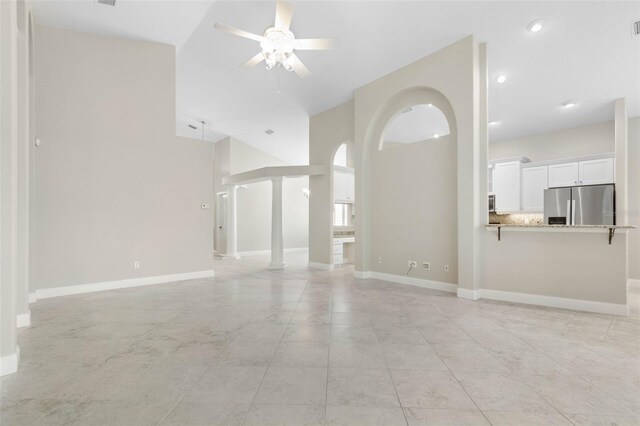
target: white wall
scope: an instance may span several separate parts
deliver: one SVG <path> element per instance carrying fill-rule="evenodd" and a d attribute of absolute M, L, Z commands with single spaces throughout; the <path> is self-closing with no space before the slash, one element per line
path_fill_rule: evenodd
<path fill-rule="evenodd" d="M 614 122 L 608 122 L 568 129 L 550 133 L 541 134 L 510 140 L 489 143 L 489 160 L 493 160 L 521 155 L 527 157 L 534 162 L 614 152 L 615 148 L 614 133 Z"/>
<path fill-rule="evenodd" d="M 271 182 L 265 181 L 246 185 L 237 189 L 237 247 L 240 254 L 248 252 L 270 250 L 271 244 Z M 308 248 L 309 201 L 303 194 L 303 188 L 308 188 L 308 178 L 285 179 L 283 183 L 283 236 L 285 249 L 300 248 Z M 216 172 L 217 192 L 224 191 L 221 184 L 221 179 L 225 174 L 225 169 L 231 175 L 269 166 L 282 166 L 287 164 L 281 160 L 232 137 L 228 137 L 216 143 L 215 154 L 217 163 L 223 170 Z"/>
<path fill-rule="evenodd" d="M 173 46 L 108 37 L 44 27 L 36 27 L 36 92 L 37 135 L 43 143 L 36 151 L 35 196 L 34 280 L 38 289 L 132 278 L 211 270 L 213 263 L 213 211 L 200 208 L 202 202 L 213 203 L 213 148 L 210 143 L 175 137 L 175 50 Z M 133 269 L 133 261 L 141 262 L 140 270 Z"/>
<path fill-rule="evenodd" d="M 309 165 L 324 165 L 327 170 L 332 170 L 333 159 L 336 151 L 343 142 L 354 142 L 354 101 L 349 101 L 310 118 L 309 155 Z M 309 178 L 309 182 L 311 194 L 309 201 L 309 261 L 325 265 L 333 264 L 332 254 L 333 186 L 333 179 L 332 172 L 324 175 L 313 176 Z"/>
<path fill-rule="evenodd" d="M 629 278 L 637 280 L 640 280 L 640 117 L 629 118 L 628 135 L 628 155 L 629 159 L 628 164 L 628 207 L 629 209 L 628 222 L 629 225 L 637 226 L 635 230 L 629 231 Z"/>

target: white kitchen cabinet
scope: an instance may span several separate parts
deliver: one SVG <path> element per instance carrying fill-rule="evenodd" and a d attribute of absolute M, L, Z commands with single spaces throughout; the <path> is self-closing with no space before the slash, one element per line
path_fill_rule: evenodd
<path fill-rule="evenodd" d="M 522 211 L 527 212 L 540 212 L 544 211 L 544 190 L 548 188 L 548 181 L 547 177 L 548 171 L 548 166 L 536 166 L 536 167 L 522 168 L 522 190 L 521 188 Z"/>
<path fill-rule="evenodd" d="M 496 212 L 500 213 L 520 211 L 520 197 L 521 165 L 521 161 L 511 161 L 513 162 L 496 163 L 493 172 L 493 193 L 495 194 Z"/>
<path fill-rule="evenodd" d="M 355 193 L 354 176 L 353 172 L 340 170 L 334 170 L 334 200 L 342 202 L 354 202 L 355 198 Z"/>
<path fill-rule="evenodd" d="M 569 163 L 553 164 L 548 166 L 548 183 L 549 187 L 559 187 L 574 186 L 579 184 L 579 168 L 580 170 L 579 162 L 571 162 Z"/>
<path fill-rule="evenodd" d="M 584 185 L 605 184 L 614 182 L 614 158 L 604 158 L 595 160 L 583 161 L 579 163 L 579 184 Z"/>

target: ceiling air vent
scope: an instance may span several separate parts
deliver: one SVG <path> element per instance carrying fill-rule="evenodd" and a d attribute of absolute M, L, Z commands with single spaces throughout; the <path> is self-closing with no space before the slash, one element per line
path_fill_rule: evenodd
<path fill-rule="evenodd" d="M 636 20 L 636 21 L 632 23 L 632 35 L 635 36 L 640 36 L 640 20 Z"/>
<path fill-rule="evenodd" d="M 111 6 L 115 6 L 116 0 L 96 0 L 97 3 L 106 5 Z"/>
<path fill-rule="evenodd" d="M 265 129 L 265 133 L 268 135 L 270 135 L 276 132 L 272 131 L 274 130 L 268 129 L 266 131 Z"/>

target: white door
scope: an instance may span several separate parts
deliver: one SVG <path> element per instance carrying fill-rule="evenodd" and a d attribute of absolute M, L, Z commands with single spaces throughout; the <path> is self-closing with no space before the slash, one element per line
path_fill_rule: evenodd
<path fill-rule="evenodd" d="M 495 164 L 493 176 L 493 191 L 495 195 L 496 212 L 512 212 L 520 210 L 520 161 L 513 161 L 515 162 L 499 163 Z"/>
<path fill-rule="evenodd" d="M 573 162 L 569 163 L 556 164 L 548 166 L 548 183 L 549 187 L 562 187 L 578 185 L 579 183 L 579 163 Z"/>
<path fill-rule="evenodd" d="M 222 254 L 226 253 L 226 221 L 227 199 L 227 193 L 222 193 L 217 195 L 216 204 L 216 224 L 215 235 L 216 233 L 215 244 L 216 244 L 215 249 L 218 254 Z"/>
<path fill-rule="evenodd" d="M 583 185 L 606 184 L 614 182 L 614 158 L 607 158 L 605 159 L 583 161 L 579 163 L 579 184 Z"/>
<path fill-rule="evenodd" d="M 522 190 L 521 194 L 522 202 L 522 210 L 526 212 L 540 212 L 544 211 L 544 190 L 548 188 L 547 179 L 547 166 L 537 166 L 537 167 L 522 168 Z"/>

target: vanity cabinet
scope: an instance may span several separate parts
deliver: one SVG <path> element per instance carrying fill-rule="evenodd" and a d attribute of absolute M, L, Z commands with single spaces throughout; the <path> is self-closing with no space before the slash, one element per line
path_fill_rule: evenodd
<path fill-rule="evenodd" d="M 521 192 L 522 208 L 523 212 L 535 213 L 544 211 L 544 190 L 548 188 L 548 166 L 536 166 L 532 167 L 522 168 L 522 188 Z"/>
<path fill-rule="evenodd" d="M 333 185 L 334 193 L 334 201 L 344 203 L 353 203 L 355 200 L 355 192 L 354 175 L 353 171 L 340 169 L 334 171 L 334 181 Z"/>

